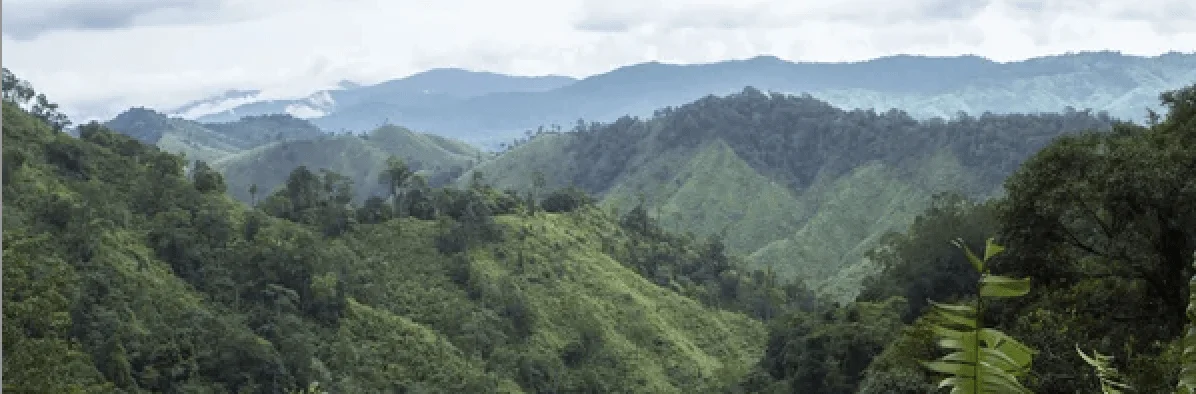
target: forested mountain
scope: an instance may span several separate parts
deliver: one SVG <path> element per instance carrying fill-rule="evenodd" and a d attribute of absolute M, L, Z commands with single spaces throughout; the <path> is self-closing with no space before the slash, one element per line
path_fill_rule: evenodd
<path fill-rule="evenodd" d="M 576 81 L 554 79 L 536 85 L 539 89 L 510 87 L 470 95 L 424 94 L 413 96 L 414 88 L 388 89 L 389 84 L 407 86 L 404 79 L 368 87 L 328 91 L 300 100 L 245 104 L 226 114 L 200 120 L 227 120 L 246 115 L 282 113 L 287 106 L 318 108 L 311 121 L 328 131 L 368 131 L 387 121 L 424 132 L 453 137 L 489 147 L 542 125 L 570 125 L 579 118 L 607 122 L 624 115 L 648 116 L 656 109 L 691 102 L 709 94 L 722 95 L 735 93 L 745 86 L 791 94 L 808 94 L 841 108 L 872 108 L 881 113 L 895 107 L 916 118 L 951 117 L 957 114 L 1062 112 L 1067 107 L 1105 111 L 1121 119 L 1144 121 L 1146 107 L 1155 108 L 1154 99 L 1158 92 L 1196 83 L 1196 54 L 1170 53 L 1153 57 L 1130 56 L 1114 52 L 1088 52 L 1035 58 L 1016 62 L 1000 63 L 976 56 L 941 57 L 893 56 L 855 63 L 795 63 L 768 56 L 706 64 L 678 65 L 652 62 L 627 66 Z M 432 91 L 451 91 L 449 85 L 425 84 L 418 87 Z"/>
<path fill-rule="evenodd" d="M 677 108 L 668 108 L 647 119 L 624 117 L 608 124 L 580 124 L 569 133 L 545 131 L 511 145 L 515 147 L 474 169 L 498 187 L 528 190 L 534 186 L 532 174 L 541 173 L 548 187 L 578 186 L 624 212 L 642 202 L 666 227 L 706 235 L 723 234 L 732 251 L 748 255 L 757 266 L 770 266 L 784 277 L 801 277 L 849 300 L 871 265 L 859 265 L 865 254 L 887 232 L 907 226 L 926 207 L 935 193 L 960 192 L 975 199 L 999 195 L 1001 181 L 1031 154 L 1062 134 L 1091 129 L 1108 129 L 1112 120 L 1106 115 L 1077 110 L 1060 114 L 965 116 L 947 121 L 936 119 L 920 121 L 900 111 L 842 110 L 809 96 L 790 96 L 750 89 L 724 97 L 710 96 Z"/>
<path fill-rule="evenodd" d="M 80 127 L 78 138 L 56 131 L 6 100 L 4 104 L 4 390 L 17 392 L 290 392 L 315 383 L 332 392 L 705 392 L 734 385 L 758 358 L 766 335 L 759 319 L 813 301 L 798 287 L 783 287 L 765 273 L 747 271 L 714 240 L 702 241 L 665 234 L 643 214 L 616 218 L 589 205 L 587 197 L 566 190 L 545 195 L 539 211 L 520 198 L 477 183 L 467 190 L 407 187 L 396 203 L 351 204 L 352 183 L 335 173 L 316 174 L 302 166 L 291 171 L 285 186 L 253 209 L 228 198 L 223 177 L 198 161 L 185 177 L 183 159 L 93 123 Z"/>

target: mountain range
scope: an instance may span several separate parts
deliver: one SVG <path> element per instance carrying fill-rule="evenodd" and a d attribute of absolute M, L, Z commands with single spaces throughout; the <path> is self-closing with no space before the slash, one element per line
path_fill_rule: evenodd
<path fill-rule="evenodd" d="M 450 183 L 465 186 L 478 174 L 490 185 L 521 192 L 535 188 L 535 173 L 543 174 L 548 187 L 577 186 L 600 199 L 605 206 L 625 212 L 640 204 L 667 227 L 706 236 L 723 236 L 730 250 L 785 277 L 801 278 L 827 295 L 851 299 L 864 278 L 877 269 L 865 256 L 886 233 L 906 227 L 938 194 L 956 192 L 981 200 L 1002 194 L 1001 182 L 1021 161 L 1059 135 L 1090 129 L 1106 129 L 1116 118 L 1104 111 L 1077 110 L 1066 104 L 1103 102 L 1106 110 L 1123 98 L 1158 94 L 1158 86 L 1196 80 L 1195 68 L 1178 67 L 1196 60 L 1196 55 L 1171 54 L 1148 58 L 1101 52 L 1050 57 L 1003 65 L 978 57 L 935 58 L 904 56 L 840 65 L 790 63 L 768 57 L 706 65 L 676 66 L 655 63 L 637 65 L 578 81 L 558 77 L 518 78 L 456 70 L 432 71 L 404 80 L 322 94 L 332 106 L 330 116 L 304 120 L 291 115 L 254 115 L 231 121 L 215 115 L 193 121 L 136 108 L 107 123 L 109 127 L 171 151 L 209 161 L 227 180 L 233 197 L 252 203 L 251 185 L 265 196 L 283 185 L 288 170 L 300 166 L 337 172 L 354 181 L 356 201 L 385 193 L 377 180 L 389 155 L 402 157 L 435 185 Z M 461 111 L 454 122 L 503 121 L 521 107 L 538 110 L 554 107 L 575 110 L 603 108 L 629 111 L 604 122 L 575 121 L 570 129 L 535 127 L 493 153 L 439 133 L 417 133 L 413 124 L 372 126 L 363 133 L 322 133 L 320 124 L 364 109 L 408 108 L 416 125 L 451 107 Z M 1005 92 L 974 99 L 1022 109 L 1029 114 L 955 114 L 945 119 L 923 107 L 921 111 L 858 109 L 810 94 L 790 95 L 741 87 L 730 95 L 709 93 L 746 81 L 808 86 L 817 91 L 888 91 L 885 95 L 841 97 L 841 101 L 939 95 L 943 92 Z M 657 107 L 641 118 L 622 97 L 640 96 L 645 104 L 705 95 L 683 105 Z M 1034 94 L 1021 100 L 1008 95 L 1020 88 Z M 406 107 L 377 104 L 382 99 L 407 102 Z M 783 76 L 805 72 L 804 82 Z M 273 139 L 243 140 L 267 132 Z M 421 94 L 438 97 L 426 102 L 413 99 Z M 569 100 L 581 100 L 591 105 L 568 106 Z M 1079 77 L 1083 84 L 1065 82 Z"/>
<path fill-rule="evenodd" d="M 491 149 L 530 129 L 556 124 L 570 126 L 578 120 L 611 121 L 623 115 L 649 116 L 657 109 L 684 104 L 705 96 L 731 94 L 747 86 L 789 94 L 807 93 L 841 108 L 902 109 L 915 118 L 953 117 L 960 112 L 978 115 L 985 112 L 1002 113 L 1055 112 L 1070 108 L 1105 111 L 1120 119 L 1143 120 L 1147 109 L 1142 103 L 1152 103 L 1160 91 L 1174 89 L 1196 81 L 1196 54 L 1171 53 L 1150 57 L 1133 56 L 1107 51 L 1074 53 L 1001 63 L 977 56 L 936 57 L 899 55 L 852 63 L 818 63 L 792 62 L 770 56 L 705 64 L 682 65 L 653 62 L 632 65 L 580 79 L 556 76 L 520 77 L 455 69 L 437 69 L 370 86 L 345 85 L 292 100 L 252 101 L 252 91 L 240 91 L 237 99 L 251 101 L 227 110 L 195 117 L 202 122 L 226 122 L 252 115 L 290 113 L 306 118 L 324 130 L 366 132 L 388 122 L 424 132 L 456 138 Z M 163 111 L 171 115 L 198 115 L 195 102 L 184 108 Z M 230 97 L 226 95 L 208 100 L 209 107 Z"/>
<path fill-rule="evenodd" d="M 825 295 L 851 300 L 865 278 L 878 269 L 865 256 L 887 233 L 907 227 L 941 193 L 956 193 L 983 200 L 1003 193 L 1001 181 L 1028 157 L 1058 135 L 1109 127 L 1115 119 L 1101 112 L 1067 110 L 1060 113 L 963 116 L 952 119 L 919 120 L 902 111 L 845 110 L 808 95 L 799 96 L 768 93 L 750 87 L 732 95 L 707 97 L 675 108 L 664 108 L 647 118 L 624 116 L 612 122 L 580 124 L 569 130 L 542 129 L 526 135 L 496 154 L 486 153 L 462 142 L 389 124 L 362 135 L 320 133 L 306 121 L 283 115 L 268 116 L 303 126 L 275 141 L 223 145 L 227 150 L 195 148 L 213 143 L 190 143 L 191 151 L 210 155 L 212 167 L 223 174 L 231 195 L 247 203 L 283 188 L 290 170 L 299 166 L 341 174 L 353 181 L 355 201 L 388 194 L 378 181 L 389 156 L 398 156 L 436 185 L 452 183 L 465 188 L 477 179 L 501 189 L 524 193 L 537 189 L 535 180 L 542 175 L 546 189 L 574 186 L 598 198 L 605 207 L 624 213 L 640 206 L 667 228 L 722 238 L 730 251 L 746 257 L 752 266 L 769 269 L 786 278 L 799 278 Z M 107 126 L 150 142 L 156 134 L 159 148 L 171 150 L 163 141 L 209 135 L 228 136 L 264 118 L 251 116 L 236 122 L 207 124 L 173 118 L 144 109 L 120 115 Z M 130 124 L 171 126 L 166 132 L 129 129 Z M 136 115 L 151 120 L 131 122 Z"/>
<path fill-rule="evenodd" d="M 996 382 L 1000 392 L 1100 392 L 1114 379 L 1140 393 L 1194 387 L 1196 320 L 1184 312 L 1196 307 L 1196 194 L 1189 175 L 1196 163 L 1196 85 L 1150 93 L 1166 111 L 1142 125 L 1121 121 L 1107 111 L 1049 105 L 1147 94 L 1142 87 L 1173 83 L 1191 70 L 1158 66 L 1189 61 L 1190 54 L 1140 58 L 1098 53 L 1052 57 L 1037 67 L 1081 71 L 1011 76 L 1006 64 L 969 77 L 968 70 L 931 69 L 943 77 L 920 88 L 903 82 L 929 72 L 897 62 L 851 81 L 824 76 L 825 82 L 922 96 L 960 81 L 1015 95 L 1027 113 L 996 113 L 973 108 L 947 117 L 838 104 L 812 90 L 794 95 L 751 85 L 637 113 L 528 130 L 494 151 L 387 119 L 362 131 L 330 133 L 317 116 L 273 113 L 203 121 L 136 107 L 103 124 L 92 122 L 71 129 L 56 105 L 5 69 L 3 114 L 4 390 L 20 392 L 95 392 L 314 393 L 321 392 L 666 393 L 928 393 L 946 386 Z M 485 97 L 553 97 L 588 82 L 549 78 L 501 88 L 464 84 L 414 113 L 435 115 L 443 103 L 483 102 Z M 639 86 L 626 80 L 575 96 L 596 97 L 589 108 L 612 108 Z M 668 95 L 680 71 L 638 80 Z M 507 112 L 462 112 L 455 121 L 508 121 Z M 245 90 L 224 95 L 238 100 L 257 94 Z M 499 136 L 475 128 L 472 140 Z M 329 91 L 323 101 L 337 112 Z M 200 101 L 189 112 L 213 105 Z"/>

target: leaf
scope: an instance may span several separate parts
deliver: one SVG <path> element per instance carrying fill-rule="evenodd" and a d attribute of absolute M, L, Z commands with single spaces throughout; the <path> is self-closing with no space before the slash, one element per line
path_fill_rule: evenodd
<path fill-rule="evenodd" d="M 977 257 L 966 245 L 963 240 L 957 238 L 951 242 L 962 250 L 963 250 L 967 258 L 972 264 L 977 271 L 983 273 L 985 268 L 984 262 Z"/>
<path fill-rule="evenodd" d="M 986 244 L 984 260 L 986 262 L 990 260 L 994 256 L 1004 251 L 1006 249 L 1000 245 L 995 243 L 994 238 L 989 237 L 986 241 Z"/>
<path fill-rule="evenodd" d="M 1030 289 L 1030 278 L 1017 279 L 1000 276 L 990 275 L 984 275 L 980 281 L 980 289 L 979 293 L 981 297 L 995 297 L 1000 298 L 1015 297 L 1019 297 L 1029 293 Z"/>
<path fill-rule="evenodd" d="M 1118 380 L 1121 377 L 1119 372 L 1111 366 L 1112 356 L 1103 355 L 1094 351 L 1092 356 L 1085 353 L 1077 343 L 1076 350 L 1084 361 L 1095 369 L 1099 380 L 1101 384 L 1103 394 L 1121 394 L 1123 389 L 1130 389 L 1131 386 Z"/>

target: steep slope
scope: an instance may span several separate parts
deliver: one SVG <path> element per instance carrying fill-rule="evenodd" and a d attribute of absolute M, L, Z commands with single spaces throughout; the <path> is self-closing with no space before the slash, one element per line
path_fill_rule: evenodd
<path fill-rule="evenodd" d="M 437 248 L 447 226 L 458 227 L 452 213 L 437 220 L 407 218 L 357 226 L 337 236 L 326 236 L 305 225 L 268 216 L 230 201 L 217 174 L 196 172 L 184 179 L 182 159 L 98 126 L 85 126 L 79 139 L 54 132 L 19 109 L 4 103 L 4 347 L 5 389 L 14 391 L 233 392 L 291 392 L 314 381 L 331 392 L 655 392 L 672 393 L 709 392 L 739 379 L 759 356 L 765 339 L 762 324 L 741 314 L 712 309 L 646 279 L 614 256 L 633 241 L 621 226 L 600 210 L 584 209 L 568 213 L 492 216 L 499 238 L 475 243 L 464 253 L 447 254 Z"/>
<path fill-rule="evenodd" d="M 226 157 L 210 164 L 224 176 L 229 186 L 229 194 L 240 201 L 249 202 L 270 194 L 286 181 L 288 172 L 299 166 L 305 166 L 315 172 L 324 169 L 349 177 L 355 181 L 355 193 L 358 199 L 384 191 L 376 182 L 389 155 L 357 137 L 341 135 L 311 140 L 289 141 L 274 143 Z M 257 185 L 257 196 L 251 195 L 250 187 Z"/>
<path fill-rule="evenodd" d="M 203 123 L 204 127 L 216 132 L 237 140 L 242 150 L 281 140 L 300 140 L 317 138 L 327 134 L 308 121 L 287 115 L 263 115 L 261 116 L 247 116 L 231 122 L 221 123 Z"/>
<path fill-rule="evenodd" d="M 904 230 L 914 218 L 928 207 L 932 197 L 937 193 L 987 189 L 988 194 L 972 195 L 978 198 L 985 198 L 998 191 L 995 186 L 982 184 L 949 152 L 940 151 L 904 170 L 913 176 L 903 175 L 900 170 L 880 162 L 867 163 L 840 177 L 822 179 L 804 193 L 800 203 L 817 211 L 785 238 L 775 240 L 751 253 L 751 261 L 763 266 L 770 266 L 780 274 L 806 278 L 812 286 L 844 303 L 852 300 L 863 279 L 878 269 L 865 256 L 887 232 Z"/>
<path fill-rule="evenodd" d="M 348 135 L 330 136 L 316 139 L 287 141 L 269 144 L 229 156 L 213 163 L 213 167 L 223 174 L 230 186 L 230 193 L 237 199 L 248 202 L 252 200 L 249 190 L 251 185 L 257 185 L 261 197 L 269 194 L 285 181 L 290 170 L 303 165 L 314 171 L 325 169 L 348 177 L 353 180 L 358 201 L 372 195 L 385 194 L 384 188 L 378 184 L 378 175 L 384 170 L 387 158 L 393 155 L 403 159 L 411 168 L 427 177 L 433 186 L 437 186 L 460 174 L 481 158 L 482 153 L 468 145 L 441 137 L 417 133 L 397 126 L 385 126 L 363 136 Z"/>
<path fill-rule="evenodd" d="M 654 208 L 653 215 L 662 218 L 667 225 L 678 231 L 693 231 L 703 234 L 725 234 L 725 243 L 734 250 L 742 251 L 758 250 L 778 234 L 792 233 L 807 213 L 791 191 L 762 175 L 741 159 L 722 139 L 711 142 L 696 152 L 672 152 L 656 156 L 655 160 L 636 167 L 607 192 L 605 202 L 624 211 L 637 205 L 640 194 L 644 196 L 646 204 Z"/>
<path fill-rule="evenodd" d="M 531 173 L 542 171 L 549 188 L 574 184 L 602 197 L 604 202 L 625 211 L 636 205 L 642 194 L 649 211 L 668 227 L 708 235 L 725 233 L 728 246 L 787 277 L 800 277 L 834 295 L 849 298 L 868 267 L 861 259 L 882 234 L 908 225 L 935 193 L 958 191 L 978 199 L 1000 193 L 1000 181 L 1030 154 L 1056 136 L 1078 130 L 1107 128 L 1111 119 L 1084 112 L 1038 115 L 990 115 L 918 121 L 901 112 L 843 111 L 811 97 L 782 96 L 749 89 L 727 97 L 708 97 L 675 109 L 665 109 L 647 121 L 626 117 L 609 124 L 588 124 L 570 133 L 543 133 L 476 168 L 498 187 L 525 190 L 531 187 Z M 840 277 L 848 283 L 826 282 L 831 277 Z"/>
<path fill-rule="evenodd" d="M 459 141 L 429 134 L 417 133 L 402 127 L 390 125 L 375 130 L 362 137 L 372 145 L 390 154 L 402 157 L 415 169 L 431 169 L 464 165 L 471 161 L 479 161 L 482 154 L 477 148 Z"/>
<path fill-rule="evenodd" d="M 212 161 L 241 150 L 241 144 L 236 139 L 211 130 L 196 122 L 178 118 L 169 118 L 155 111 L 143 108 L 133 108 L 104 123 L 109 127 L 135 138 L 144 143 L 156 145 L 169 152 L 185 154 L 191 160 Z"/>

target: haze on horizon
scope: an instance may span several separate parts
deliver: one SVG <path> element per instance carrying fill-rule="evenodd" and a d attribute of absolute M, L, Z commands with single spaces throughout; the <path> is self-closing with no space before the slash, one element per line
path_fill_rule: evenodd
<path fill-rule="evenodd" d="M 792 61 L 836 62 L 857 61 L 898 54 L 941 56 L 975 54 L 1002 62 L 1070 52 L 1109 50 L 1151 56 L 1173 51 L 1196 52 L 1196 3 L 1183 0 L 1100 1 L 952 0 L 914 0 L 899 3 L 874 0 L 850 0 L 818 5 L 775 0 L 518 0 L 499 3 L 474 0 L 346 0 L 260 1 L 204 0 L 12 0 L 4 2 L 3 27 L 4 65 L 62 104 L 64 112 L 77 120 L 107 118 L 131 106 L 168 108 L 233 89 L 261 89 L 263 99 L 297 97 L 347 81 L 368 85 L 435 68 L 451 67 L 518 75 L 562 75 L 582 77 L 641 62 L 702 63 L 769 55 Z"/>

